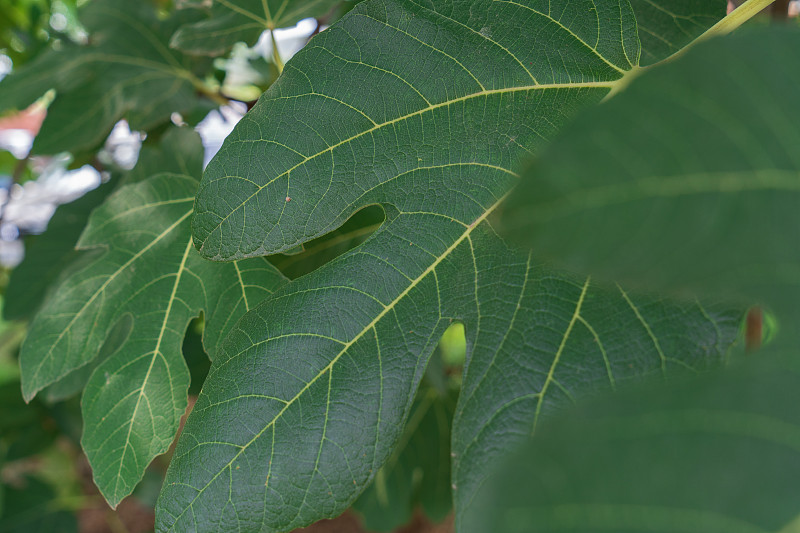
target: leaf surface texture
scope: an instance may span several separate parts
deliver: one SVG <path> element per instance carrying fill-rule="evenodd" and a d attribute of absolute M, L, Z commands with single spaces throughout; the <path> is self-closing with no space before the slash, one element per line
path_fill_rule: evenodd
<path fill-rule="evenodd" d="M 283 74 L 231 134 L 205 173 L 197 199 L 192 231 L 202 255 L 219 261 L 283 252 L 336 229 L 361 208 L 382 204 L 387 220 L 364 244 L 279 290 L 239 321 L 224 343 L 178 445 L 157 509 L 158 531 L 202 530 L 287 531 L 342 512 L 374 477 L 400 437 L 428 359 L 445 329 L 456 320 L 464 323 L 469 357 L 453 429 L 456 513 L 465 507 L 498 454 L 533 431 L 541 418 L 580 395 L 643 375 L 702 369 L 721 361 L 736 335 L 740 312 L 642 297 L 543 267 L 534 257 L 511 248 L 496 234 L 491 221 L 516 179 L 518 162 L 539 150 L 578 110 L 601 99 L 638 63 L 640 51 L 634 14 L 628 2 L 416 2 L 372 0 L 362 3 L 288 62 Z M 485 440 L 486 428 L 497 433 L 496 441 Z"/>

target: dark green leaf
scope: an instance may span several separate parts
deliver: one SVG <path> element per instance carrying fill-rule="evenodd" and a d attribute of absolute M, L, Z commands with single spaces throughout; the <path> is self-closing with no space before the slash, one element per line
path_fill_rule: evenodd
<path fill-rule="evenodd" d="M 227 51 L 237 42 L 243 41 L 252 46 L 264 31 L 292 26 L 303 18 L 323 16 L 342 0 L 212 0 L 209 18 L 181 28 L 173 37 L 171 45 L 186 52 L 211 55 L 219 55 Z"/>
<path fill-rule="evenodd" d="M 132 330 L 121 345 L 93 370 L 82 399 L 85 428 L 82 440 L 100 490 L 113 506 L 129 494 L 154 456 L 167 450 L 178 428 L 179 419 L 186 407 L 189 376 L 180 348 L 189 321 L 205 309 L 207 318 L 204 340 L 208 354 L 215 354 L 220 340 L 243 313 L 286 280 L 263 258 L 221 265 L 207 262 L 194 251 L 188 226 L 198 177 L 164 173 L 119 189 L 94 211 L 79 242 L 79 249 L 100 248 L 104 253 L 96 253 L 62 281 L 33 321 L 21 354 L 23 393 L 29 399 L 42 389 L 93 362 L 121 319 L 133 318 Z"/>
<path fill-rule="evenodd" d="M 506 210 L 505 223 L 518 239 L 569 265 L 613 278 L 693 293 L 717 293 L 771 306 L 778 316 L 781 337 L 796 346 L 800 336 L 797 296 L 800 285 L 800 151 L 800 107 L 793 104 L 800 81 L 800 65 L 793 54 L 800 46 L 800 29 L 770 28 L 710 41 L 690 51 L 681 59 L 647 73 L 606 104 L 584 115 L 531 169 Z"/>
<path fill-rule="evenodd" d="M 158 531 L 210 530 L 285 531 L 343 511 L 375 475 L 399 439 L 418 384 L 438 339 L 453 320 L 465 323 L 468 357 L 464 387 L 483 401 L 484 413 L 514 413 L 500 446 L 481 450 L 483 462 L 478 464 L 465 452 L 460 461 L 474 470 L 457 491 L 456 504 L 466 502 L 494 456 L 532 430 L 539 417 L 589 391 L 609 386 L 610 374 L 624 380 L 650 373 L 704 367 L 720 361 L 735 336 L 738 312 L 706 313 L 695 304 L 681 305 L 625 295 L 537 265 L 532 257 L 508 248 L 488 221 L 516 180 L 517 161 L 540 148 L 578 109 L 598 101 L 620 84 L 639 58 L 634 15 L 626 1 L 559 3 L 549 13 L 536 2 L 416 2 L 372 0 L 359 5 L 332 28 L 318 36 L 286 65 L 283 75 L 235 129 L 206 171 L 197 199 L 192 229 L 203 256 L 220 260 L 286 251 L 332 230 L 364 206 L 381 204 L 387 221 L 365 243 L 285 287 L 242 318 L 222 347 L 179 443 L 159 501 Z M 489 422 L 463 407 L 453 430 L 464 445 Z M 512 368 L 517 372 L 498 385 L 495 368 Z"/>
<path fill-rule="evenodd" d="M 672 387 L 650 385 L 647 390 L 627 392 L 612 399 L 596 401 L 548 426 L 539 436 L 506 461 L 502 468 L 483 486 L 463 523 L 465 533 L 495 531 L 507 533 L 563 532 L 736 533 L 795 532 L 797 526 L 783 528 L 800 515 L 800 410 L 800 368 L 795 352 L 772 359 L 749 360 L 746 365 Z"/>
<path fill-rule="evenodd" d="M 89 44 L 80 46 L 65 43 L 58 51 L 50 50 L 23 68 L 16 70 L 0 83 L 0 110 L 25 108 L 51 88 L 58 91 L 34 144 L 33 152 L 47 154 L 93 148 L 104 140 L 116 122 L 123 118 L 127 119 L 132 130 L 146 130 L 167 121 L 172 113 L 190 111 L 198 102 L 195 90 L 201 83 L 195 75 L 200 63 L 168 48 L 168 39 L 178 26 L 198 19 L 199 11 L 187 9 L 166 20 L 158 20 L 153 5 L 145 1 L 115 0 L 94 0 L 82 8 L 80 18 L 89 33 Z"/>

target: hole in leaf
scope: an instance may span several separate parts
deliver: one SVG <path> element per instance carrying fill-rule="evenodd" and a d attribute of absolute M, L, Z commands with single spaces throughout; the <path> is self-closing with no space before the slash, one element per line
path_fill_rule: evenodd
<path fill-rule="evenodd" d="M 349 218 L 341 227 L 330 233 L 295 248 L 286 253 L 273 256 L 268 259 L 285 275 L 292 280 L 311 272 L 342 254 L 352 249 L 365 241 L 379 228 L 386 218 L 384 211 L 379 205 L 372 205 L 362 209 Z"/>
<path fill-rule="evenodd" d="M 193 319 L 190 323 L 187 328 L 182 347 L 182 351 L 191 376 L 189 395 L 198 395 L 210 369 L 211 362 L 203 347 L 202 338 L 204 327 L 204 316 L 202 313 L 199 318 Z"/>
<path fill-rule="evenodd" d="M 447 391 L 460 388 L 462 372 L 466 357 L 466 345 L 465 330 L 462 323 L 454 322 L 444 332 L 430 360 L 426 370 L 425 379 L 430 385 L 437 389 L 443 394 Z"/>

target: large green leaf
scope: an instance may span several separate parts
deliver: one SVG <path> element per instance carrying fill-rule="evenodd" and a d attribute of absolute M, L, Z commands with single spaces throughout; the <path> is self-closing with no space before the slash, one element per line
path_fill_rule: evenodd
<path fill-rule="evenodd" d="M 427 271 L 410 272 L 418 281 L 412 284 L 400 269 L 409 269 L 433 247 L 442 230 L 426 241 L 423 227 L 412 237 L 414 244 L 390 261 L 377 255 L 386 241 L 376 238 L 309 275 L 294 281 L 247 315 L 235 326 L 217 357 L 179 443 L 159 503 L 161 530 L 230 529 L 284 531 L 342 511 L 371 479 L 399 438 L 416 386 L 436 342 L 453 317 L 465 321 L 470 359 L 463 389 L 472 393 L 456 417 L 454 444 L 457 505 L 468 500 L 497 455 L 532 431 L 539 418 L 582 394 L 643 375 L 705 368 L 719 361 L 737 334 L 740 313 L 707 311 L 697 305 L 683 306 L 609 291 L 534 265 L 524 256 L 510 250 L 484 224 L 457 245 L 457 249 Z M 398 228 L 396 217 L 388 229 L 408 235 L 410 227 Z"/>
<path fill-rule="evenodd" d="M 654 287 L 698 293 L 712 292 L 771 305 L 782 325 L 780 337 L 800 347 L 800 314 L 796 296 L 800 287 L 800 247 L 797 240 L 800 217 L 800 108 L 792 103 L 800 80 L 800 66 L 792 53 L 800 46 L 800 30 L 787 28 L 771 28 L 711 41 L 693 50 L 677 61 L 642 75 L 627 90 L 603 106 L 586 114 L 533 166 L 507 208 L 505 222 L 516 237 L 564 263 L 613 278 L 630 280 Z"/>
<path fill-rule="evenodd" d="M 795 352 L 771 359 L 752 359 L 740 367 L 671 387 L 650 384 L 649 388 L 594 402 L 548 426 L 547 430 L 511 457 L 483 487 L 463 523 L 465 533 L 496 531 L 507 533 L 564 532 L 693 533 L 754 533 L 798 531 L 796 519 L 800 514 L 800 412 L 800 368 Z"/>
<path fill-rule="evenodd" d="M 171 46 L 187 52 L 212 55 L 219 55 L 230 49 L 236 42 L 243 41 L 250 45 L 254 45 L 264 31 L 292 26 L 303 18 L 323 16 L 342 0 L 212 0 L 209 18 L 183 27 L 172 37 Z"/>
<path fill-rule="evenodd" d="M 198 19 L 201 13 L 195 9 L 180 10 L 176 15 L 165 20 L 157 19 L 154 5 L 148 1 L 110 0 L 94 0 L 81 9 L 80 18 L 89 33 L 89 44 L 80 46 L 63 43 L 60 49 L 47 51 L 36 60 L 7 76 L 0 84 L 0 110 L 25 108 L 51 88 L 58 91 L 32 149 L 36 153 L 51 153 L 91 149 L 102 142 L 119 119 L 126 118 L 133 130 L 147 130 L 169 119 L 172 112 L 187 112 L 199 103 L 195 88 L 201 85 L 195 73 L 203 64 L 168 48 L 168 39 L 178 26 Z"/>
<path fill-rule="evenodd" d="M 32 318 L 48 291 L 58 287 L 58 280 L 69 277 L 73 271 L 82 269 L 84 265 L 94 261 L 93 253 L 103 252 L 97 249 L 90 252 L 76 250 L 75 246 L 92 210 L 104 200 L 113 189 L 113 185 L 109 183 L 58 209 L 49 224 L 47 231 L 28 247 L 24 261 L 13 271 L 6 294 L 6 299 L 3 311 L 6 318 Z M 113 179 L 115 183 L 131 184 L 165 172 L 199 177 L 202 172 L 203 147 L 194 131 L 188 128 L 169 128 L 157 143 L 143 145 L 134 169 Z M 130 333 L 132 321 L 125 317 L 106 336 L 102 348 L 95 359 L 89 364 L 79 368 L 47 387 L 46 393 L 48 401 L 59 401 L 82 391 L 95 368 L 116 351 Z"/>
<path fill-rule="evenodd" d="M 178 445 L 158 504 L 158 531 L 210 530 L 285 531 L 343 511 L 372 479 L 397 442 L 431 352 L 448 324 L 458 319 L 465 325 L 469 358 L 463 387 L 489 412 L 509 413 L 498 446 L 481 448 L 483 463 L 460 458 L 455 471 L 467 464 L 476 471 L 457 488 L 456 503 L 463 503 L 500 449 L 528 434 L 541 416 L 591 390 L 645 374 L 706 367 L 720 360 L 735 336 L 738 312 L 707 312 L 695 304 L 681 305 L 628 295 L 538 266 L 532 258 L 507 247 L 488 221 L 516 180 L 516 162 L 540 148 L 577 110 L 604 97 L 636 63 L 639 53 L 634 16 L 627 2 L 561 3 L 550 11 L 540 2 L 418 2 L 371 0 L 361 4 L 292 59 L 283 74 L 231 134 L 205 173 L 197 199 L 193 230 L 202 254 L 213 259 L 232 259 L 284 251 L 331 231 L 361 208 L 379 202 L 387 213 L 386 222 L 366 243 L 283 288 L 240 320 L 223 345 Z M 457 438 L 490 423 L 462 405 L 454 429 Z M 494 371 L 500 368 L 515 369 L 500 386 Z"/>
<path fill-rule="evenodd" d="M 119 321 L 128 316 L 134 320 L 130 332 L 114 353 L 110 354 L 92 371 L 81 402 L 85 425 L 82 443 L 93 469 L 95 481 L 110 504 L 115 505 L 137 484 L 152 457 L 167 450 L 177 430 L 179 419 L 186 409 L 189 374 L 181 353 L 182 339 L 190 320 L 206 310 L 205 346 L 213 356 L 220 340 L 240 316 L 286 280 L 264 258 L 227 264 L 213 264 L 202 259 L 192 247 L 189 223 L 198 176 L 163 174 L 121 188 L 93 212 L 77 247 L 102 249 L 62 281 L 33 320 L 20 357 L 24 395 L 28 400 L 45 387 L 91 363 Z"/>

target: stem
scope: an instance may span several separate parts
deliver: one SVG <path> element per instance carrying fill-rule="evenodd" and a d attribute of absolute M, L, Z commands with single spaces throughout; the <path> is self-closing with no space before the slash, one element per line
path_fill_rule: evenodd
<path fill-rule="evenodd" d="M 739 27 L 774 2 L 774 0 L 747 0 L 747 1 L 717 23 L 692 42 L 689 46 L 715 36 L 727 35 Z"/>
<path fill-rule="evenodd" d="M 270 33 L 272 44 L 272 53 L 273 61 L 276 66 L 278 70 L 279 75 L 282 74 L 284 67 L 284 63 L 279 53 L 277 43 L 274 34 L 274 30 L 271 30 Z"/>
<path fill-rule="evenodd" d="M 748 0 L 741 5 L 702 34 L 686 46 L 680 50 L 659 63 L 671 61 L 681 56 L 689 49 L 701 42 L 713 37 L 726 35 L 732 32 L 773 3 L 775 0 Z"/>
<path fill-rule="evenodd" d="M 195 88 L 199 93 L 213 101 L 221 106 L 227 106 L 230 102 L 226 97 L 221 94 L 210 89 L 204 84 L 201 82 L 196 84 L 195 83 Z"/>

